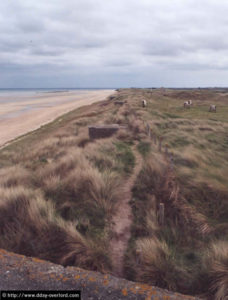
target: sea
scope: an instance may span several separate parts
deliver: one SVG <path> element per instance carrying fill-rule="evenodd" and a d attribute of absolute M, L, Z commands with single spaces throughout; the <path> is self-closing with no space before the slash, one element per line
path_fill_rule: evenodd
<path fill-rule="evenodd" d="M 18 88 L 8 89 L 4 88 L 0 88 L 0 120 L 11 118 L 32 110 L 36 110 L 45 107 L 52 107 L 60 103 L 60 102 L 65 103 L 69 101 L 76 100 L 77 96 L 80 96 L 90 91 L 107 90 L 109 89 L 95 88 Z M 55 94 L 59 97 L 55 100 Z M 11 105 L 6 109 L 7 104 Z M 37 100 L 42 100 L 42 104 L 41 102 Z M 63 97 L 60 95 L 63 94 Z"/>
<path fill-rule="evenodd" d="M 49 93 L 65 93 L 73 91 L 78 93 L 76 94 L 82 94 L 87 91 L 105 90 L 114 89 L 112 88 L 0 88 L 0 103 L 3 103 L 8 102 L 13 100 L 18 101 L 22 101 L 29 98 L 31 96 L 35 96 L 44 94 Z"/>

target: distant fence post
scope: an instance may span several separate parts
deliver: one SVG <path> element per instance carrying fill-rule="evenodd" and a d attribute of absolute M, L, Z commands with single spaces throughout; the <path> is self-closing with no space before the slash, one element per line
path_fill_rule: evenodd
<path fill-rule="evenodd" d="M 173 154 L 174 153 L 170 152 L 169 155 L 170 165 L 172 170 L 174 167 Z"/>
<path fill-rule="evenodd" d="M 156 134 L 153 135 L 154 141 L 155 146 L 157 143 L 157 139 Z"/>
<path fill-rule="evenodd" d="M 168 153 L 168 146 L 169 145 L 165 144 L 165 154 L 167 157 Z"/>
<path fill-rule="evenodd" d="M 141 259 L 141 250 L 137 249 L 136 250 L 136 263 L 139 264 Z"/>
<path fill-rule="evenodd" d="M 146 125 L 147 134 L 150 135 L 150 127 L 148 123 Z"/>
<path fill-rule="evenodd" d="M 158 221 L 159 225 L 162 225 L 160 226 L 164 225 L 164 203 L 159 203 L 158 217 Z"/>
<path fill-rule="evenodd" d="M 158 148 L 160 153 L 162 150 L 162 144 L 163 138 L 161 137 L 159 137 L 159 143 Z"/>

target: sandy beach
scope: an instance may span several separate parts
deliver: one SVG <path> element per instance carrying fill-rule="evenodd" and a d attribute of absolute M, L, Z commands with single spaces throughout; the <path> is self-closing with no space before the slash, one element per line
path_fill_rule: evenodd
<path fill-rule="evenodd" d="M 74 109 L 100 101 L 104 100 L 108 96 L 114 92 L 114 90 L 94 90 L 92 91 L 74 91 L 58 92 L 38 93 L 35 95 L 24 95 L 16 96 L 8 95 L 0 96 L 0 147 L 1 147 L 10 141 L 28 132 L 32 131 L 66 113 Z"/>

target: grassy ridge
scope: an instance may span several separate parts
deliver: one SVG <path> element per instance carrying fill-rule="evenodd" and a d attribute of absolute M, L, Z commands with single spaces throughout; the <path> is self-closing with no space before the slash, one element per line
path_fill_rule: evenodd
<path fill-rule="evenodd" d="M 90 140 L 87 126 L 96 123 L 107 123 L 107 119 L 118 114 L 127 119 L 111 101 L 104 101 L 71 112 L 44 126 L 18 139 L 0 151 L 0 217 L 0 247 L 23 254 L 42 258 L 65 265 L 74 265 L 89 269 L 110 272 L 112 268 L 109 255 L 110 219 L 115 211 L 117 202 L 122 193 L 121 184 L 131 172 L 134 165 L 134 158 L 129 141 L 132 141 L 131 133 L 120 132 L 118 136 L 95 141 Z"/>
<path fill-rule="evenodd" d="M 145 164 L 135 185 L 133 198 L 131 203 L 134 215 L 134 224 L 132 230 L 132 238 L 126 257 L 125 265 L 126 273 L 129 279 L 140 281 L 188 294 L 199 294 L 205 297 L 223 299 L 227 296 L 228 284 L 228 222 L 228 184 L 227 180 L 228 164 L 227 156 L 228 126 L 227 119 L 228 99 L 207 91 L 202 91 L 193 102 L 193 107 L 189 110 L 183 108 L 183 101 L 196 97 L 196 91 L 190 91 L 182 97 L 182 91 L 142 90 L 135 90 L 131 100 L 134 108 L 149 125 L 155 135 L 163 137 L 164 142 L 173 153 L 174 161 L 174 172 L 170 172 L 169 165 L 152 141 L 150 142 L 149 151 L 145 152 L 146 141 L 141 141 L 138 148 L 139 152 L 145 157 Z M 165 222 L 164 226 L 159 225 L 156 213 L 160 202 L 165 203 Z M 208 109 L 212 100 L 217 106 L 217 114 L 209 113 Z M 146 109 L 141 108 L 140 99 L 146 99 L 148 104 Z"/>

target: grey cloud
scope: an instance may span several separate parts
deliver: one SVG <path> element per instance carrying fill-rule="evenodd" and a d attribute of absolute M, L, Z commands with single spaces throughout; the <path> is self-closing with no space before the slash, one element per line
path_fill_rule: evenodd
<path fill-rule="evenodd" d="M 64 53 L 65 52 L 64 49 L 56 48 L 58 49 L 54 48 L 44 47 L 40 46 L 42 47 L 31 47 L 30 51 L 29 49 L 31 55 L 46 56 L 58 56 Z"/>
<path fill-rule="evenodd" d="M 45 30 L 45 28 L 44 24 L 40 22 L 36 22 L 33 18 L 29 18 L 31 19 L 17 21 L 18 23 L 14 26 L 19 30 L 23 32 L 30 33 L 39 33 Z"/>
<path fill-rule="evenodd" d="M 2 38 L 0 46 L 0 53 L 3 52 L 15 52 L 15 49 L 20 50 L 18 49 L 24 48 L 24 44 L 20 41 L 16 41 L 12 39 L 9 38 L 5 39 Z"/>
<path fill-rule="evenodd" d="M 110 87 L 114 84 L 131 85 L 152 80 L 158 84 L 164 85 L 171 82 L 180 84 L 184 73 L 188 73 L 189 82 L 206 82 L 210 79 L 203 70 L 217 74 L 217 80 L 225 81 L 218 74 L 228 71 L 228 43 L 225 38 L 228 30 L 228 24 L 226 13 L 228 6 L 227 1 L 205 0 L 198 1 L 194 0 L 162 0 L 158 1 L 152 0 L 117 0 L 113 1 L 93 0 L 48 0 L 16 0 L 0 1 L 0 70 L 4 70 L 4 75 L 2 72 L 0 85 L 7 82 L 12 85 L 10 78 L 20 78 L 20 83 L 35 84 L 40 85 L 53 82 L 52 84 L 66 84 L 66 78 L 72 83 L 84 85 L 108 84 L 107 80 L 111 80 Z M 176 78 L 169 79 L 166 75 L 175 71 Z M 58 70 L 58 81 L 56 75 L 56 70 Z M 163 73 L 158 77 L 158 72 Z M 203 73 L 204 79 L 200 78 Z M 47 82 L 47 71 L 49 76 Z M 22 80 L 23 75 L 26 80 Z"/>

